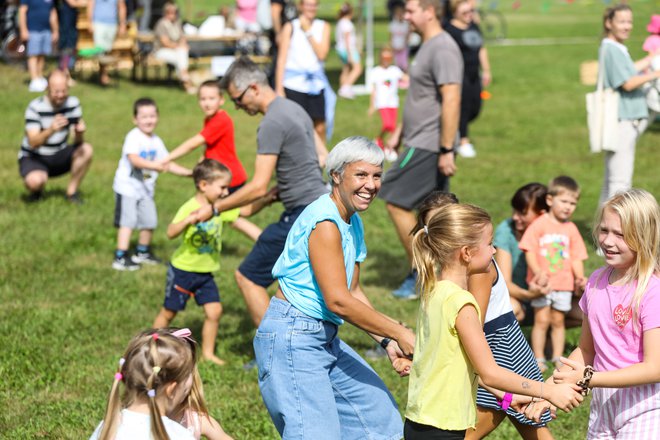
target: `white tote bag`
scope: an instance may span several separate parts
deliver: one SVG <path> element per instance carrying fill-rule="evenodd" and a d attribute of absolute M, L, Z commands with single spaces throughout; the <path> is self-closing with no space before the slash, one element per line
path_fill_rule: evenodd
<path fill-rule="evenodd" d="M 589 134 L 589 142 L 591 152 L 596 153 L 603 151 L 616 151 L 619 143 L 617 142 L 618 132 L 618 110 L 620 97 L 618 92 L 610 88 L 604 89 L 604 69 L 602 52 L 603 48 L 601 48 L 601 53 L 599 57 L 599 61 L 597 87 L 596 91 L 586 94 L 587 119 Z"/>

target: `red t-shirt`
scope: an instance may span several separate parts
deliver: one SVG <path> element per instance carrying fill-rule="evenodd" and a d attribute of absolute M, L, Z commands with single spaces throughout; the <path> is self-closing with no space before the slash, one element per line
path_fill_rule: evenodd
<path fill-rule="evenodd" d="M 207 147 L 204 154 L 205 158 L 215 159 L 228 167 L 232 174 L 232 179 L 230 183 L 230 187 L 235 187 L 243 184 L 247 179 L 247 175 L 245 170 L 236 153 L 234 139 L 234 132 L 233 121 L 224 110 L 219 110 L 212 116 L 205 119 L 203 130 L 200 133 L 205 140 Z"/>

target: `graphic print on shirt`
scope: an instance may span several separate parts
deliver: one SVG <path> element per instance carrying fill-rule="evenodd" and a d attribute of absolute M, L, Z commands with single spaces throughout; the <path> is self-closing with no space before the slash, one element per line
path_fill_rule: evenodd
<path fill-rule="evenodd" d="M 190 242 L 193 247 L 195 247 L 200 254 L 208 254 L 217 252 L 218 246 L 217 248 L 220 232 L 217 223 L 212 221 L 196 223 L 195 230 L 190 237 Z"/>
<path fill-rule="evenodd" d="M 131 177 L 135 178 L 139 180 L 147 180 L 152 177 L 152 171 L 150 170 L 133 167 L 132 170 Z M 156 157 L 156 149 L 152 148 L 153 149 L 144 149 L 140 151 L 139 156 L 141 158 L 150 161 L 154 161 Z"/>
<path fill-rule="evenodd" d="M 619 330 L 623 330 L 625 326 L 630 320 L 632 316 L 632 305 L 625 308 L 619 303 L 613 310 L 613 318 Z"/>
<path fill-rule="evenodd" d="M 550 273 L 554 273 L 564 269 L 564 262 L 570 258 L 568 250 L 569 246 L 569 239 L 566 235 L 560 234 L 547 234 L 540 237 L 539 244 L 540 254 L 548 261 Z"/>

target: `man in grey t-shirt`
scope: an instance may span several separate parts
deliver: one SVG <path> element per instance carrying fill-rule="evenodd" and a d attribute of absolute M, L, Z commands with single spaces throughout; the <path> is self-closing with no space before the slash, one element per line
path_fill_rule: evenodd
<path fill-rule="evenodd" d="M 439 0 L 407 0 L 405 17 L 422 36 L 423 42 L 410 69 L 410 86 L 407 94 L 403 115 L 403 149 L 397 161 L 384 176 L 380 195 L 387 203 L 387 209 L 395 225 L 397 232 L 411 263 L 412 253 L 410 232 L 416 224 L 414 211 L 427 195 L 436 190 L 449 191 L 449 179 L 456 171 L 454 160 L 454 148 L 456 144 L 460 110 L 461 87 L 463 75 L 463 59 L 459 48 L 451 36 L 442 29 L 439 18 L 441 7 Z M 393 292 L 396 297 L 404 299 L 414 299 L 418 297 L 415 288 L 415 273 L 411 272 L 398 289 Z"/>
<path fill-rule="evenodd" d="M 257 150 L 254 175 L 245 185 L 229 196 L 216 202 L 215 207 L 219 212 L 246 205 L 268 193 L 268 186 L 272 176 L 276 172 L 279 199 L 283 202 L 285 209 L 278 222 L 270 225 L 262 232 L 250 253 L 235 272 L 235 278 L 244 298 L 254 324 L 258 326 L 269 304 L 269 298 L 266 288 L 274 282 L 271 271 L 276 261 L 282 252 L 288 232 L 298 216 L 306 206 L 328 191 L 323 182 L 321 169 L 327 155 L 325 146 L 315 133 L 312 121 L 303 108 L 293 102 L 277 96 L 268 83 L 265 73 L 247 57 L 241 57 L 231 65 L 223 79 L 222 86 L 236 106 L 250 115 L 264 114 L 257 132 Z M 200 211 L 200 217 L 210 217 L 210 210 Z"/>

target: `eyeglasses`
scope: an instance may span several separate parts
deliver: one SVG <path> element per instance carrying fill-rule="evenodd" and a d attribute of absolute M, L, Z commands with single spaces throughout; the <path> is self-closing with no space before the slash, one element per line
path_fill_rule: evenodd
<path fill-rule="evenodd" d="M 251 84 L 250 83 L 240 95 L 236 97 L 232 97 L 230 96 L 231 101 L 234 103 L 237 108 L 242 108 L 243 106 L 242 101 L 246 93 L 250 88 L 253 85 Z"/>

